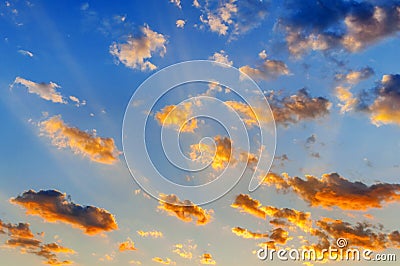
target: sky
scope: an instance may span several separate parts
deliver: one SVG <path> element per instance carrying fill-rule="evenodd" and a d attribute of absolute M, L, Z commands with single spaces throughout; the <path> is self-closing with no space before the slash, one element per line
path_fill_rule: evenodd
<path fill-rule="evenodd" d="M 322 261 L 260 260 L 257 256 L 258 249 L 314 249 L 320 256 L 324 248 L 337 247 L 340 237 L 347 242 L 346 248 L 369 249 L 374 254 L 394 254 L 400 259 L 399 207 L 400 199 L 400 139 L 400 52 L 400 2 L 392 0 L 378 1 L 334 0 L 275 1 L 251 0 L 175 0 L 121 1 L 117 4 L 109 1 L 9 1 L 0 2 L 0 118 L 2 122 L 0 162 L 0 265 L 292 265 L 345 264 L 324 255 Z M 362 260 L 348 265 L 374 265 L 379 263 Z M 258 189 L 249 192 L 249 184 L 253 176 Z"/>

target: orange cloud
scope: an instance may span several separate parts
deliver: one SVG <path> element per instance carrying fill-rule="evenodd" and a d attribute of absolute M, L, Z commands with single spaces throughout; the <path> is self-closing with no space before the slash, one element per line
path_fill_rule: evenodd
<path fill-rule="evenodd" d="M 55 253 L 75 254 L 75 251 L 69 248 L 63 247 L 56 243 L 43 244 L 41 239 L 36 239 L 34 235 L 30 229 L 29 224 L 25 223 L 12 224 L 8 223 L 3 223 L 0 219 L 0 233 L 5 233 L 6 229 L 8 232 L 8 238 L 5 243 L 5 247 L 18 248 L 20 249 L 21 254 L 27 253 L 36 255 L 45 259 L 43 262 L 44 264 L 53 265 L 68 265 L 74 263 L 69 260 L 60 261 Z"/>
<path fill-rule="evenodd" d="M 77 128 L 68 126 L 61 118 L 61 116 L 54 116 L 40 123 L 41 131 L 51 138 L 54 145 L 60 148 L 66 148 L 68 147 L 76 153 L 87 157 L 96 162 L 106 164 L 112 164 L 116 162 L 120 153 L 115 145 L 113 138 L 104 138 L 82 131 Z"/>
<path fill-rule="evenodd" d="M 198 206 L 193 204 L 192 202 L 188 200 L 180 201 L 178 197 L 172 194 L 168 195 L 161 194 L 160 197 L 161 199 L 159 203 L 158 209 L 165 211 L 172 215 L 174 215 L 181 220 L 185 222 L 189 222 L 193 221 L 194 217 L 197 219 L 196 222 L 197 225 L 204 225 L 208 223 L 211 219 L 211 211 L 205 210 Z"/>
<path fill-rule="evenodd" d="M 281 228 L 277 228 L 273 230 L 269 237 L 269 238 L 273 240 L 274 243 L 278 243 L 283 245 L 286 244 L 286 243 L 288 239 L 288 232 L 284 230 Z"/>
<path fill-rule="evenodd" d="M 348 180 L 336 173 L 322 175 L 321 180 L 315 177 L 307 174 L 305 180 L 298 177 L 291 177 L 286 174 L 281 176 L 274 174 L 267 175 L 263 182 L 268 185 L 275 185 L 277 189 L 285 191 L 293 191 L 312 206 L 319 206 L 327 208 L 336 207 L 346 210 L 366 210 L 370 208 L 381 208 L 383 203 L 388 202 L 396 202 L 400 201 L 400 184 L 379 183 L 369 186 L 361 182 L 352 182 Z"/>
<path fill-rule="evenodd" d="M 333 239 L 344 238 L 349 242 L 349 246 L 354 246 L 371 249 L 372 250 L 380 250 L 389 247 L 386 234 L 379 232 L 374 232 L 374 227 L 367 223 L 357 223 L 357 225 L 353 226 L 349 223 L 339 220 L 333 220 L 328 218 L 324 218 L 316 222 L 317 226 Z"/>
<path fill-rule="evenodd" d="M 155 113 L 155 118 L 161 126 L 171 127 L 181 132 L 193 132 L 198 127 L 196 119 L 189 119 L 193 116 L 192 103 L 190 102 L 186 102 L 179 105 L 170 105 L 165 107 L 159 112 Z"/>
<path fill-rule="evenodd" d="M 262 204 L 257 200 L 253 199 L 248 195 L 244 194 L 239 194 L 236 198 L 234 202 L 231 206 L 231 207 L 239 209 L 241 209 L 240 212 L 245 212 L 262 219 L 265 219 L 266 215 L 266 213 L 263 208 Z"/>
<path fill-rule="evenodd" d="M 152 258 L 152 261 L 162 264 L 167 265 L 176 265 L 176 262 L 172 261 L 171 259 L 167 257 L 165 260 L 159 257 L 156 257 Z"/>
<path fill-rule="evenodd" d="M 264 238 L 268 237 L 268 234 L 264 234 L 260 233 L 252 232 L 244 228 L 239 227 L 235 227 L 231 229 L 232 233 L 236 234 L 236 235 L 246 239 L 255 239 Z"/>
<path fill-rule="evenodd" d="M 258 200 L 252 199 L 249 195 L 243 194 L 239 194 L 236 198 L 234 202 L 231 207 L 240 209 L 240 212 L 244 212 L 250 214 L 254 216 L 265 220 L 267 216 L 273 219 L 269 222 L 274 225 L 285 226 L 296 226 L 303 230 L 308 232 L 312 225 L 311 214 L 287 208 L 278 208 L 271 206 L 263 206 Z"/>
<path fill-rule="evenodd" d="M 36 215 L 42 217 L 47 222 L 61 222 L 69 224 L 84 231 L 86 234 L 91 235 L 97 234 L 106 231 L 110 231 L 118 229 L 118 227 L 113 215 L 106 210 L 92 206 L 82 206 L 74 203 L 67 199 L 67 195 L 55 190 L 42 190 L 38 192 L 31 190 L 25 192 L 21 195 L 15 198 L 10 199 L 11 203 L 17 204 L 25 208 L 28 215 Z"/>
<path fill-rule="evenodd" d="M 119 250 L 120 252 L 129 251 L 135 251 L 136 249 L 133 241 L 129 238 L 127 240 L 119 244 Z"/>
<path fill-rule="evenodd" d="M 200 264 L 207 265 L 216 265 L 216 261 L 212 258 L 211 254 L 207 253 L 203 253 L 200 260 Z"/>
<path fill-rule="evenodd" d="M 214 170 L 223 170 L 229 163 L 231 159 L 232 149 L 232 144 L 230 138 L 226 137 L 217 136 L 213 138 L 215 142 L 215 146 L 203 143 L 195 144 L 190 146 L 191 151 L 189 155 L 192 160 L 200 159 L 204 162 L 208 162 L 212 161 L 211 166 Z"/>
<path fill-rule="evenodd" d="M 163 233 L 159 231 L 153 230 L 154 231 L 149 231 L 145 232 L 145 231 L 140 230 L 136 232 L 142 237 L 148 237 L 157 238 L 161 238 L 163 237 Z"/>
<path fill-rule="evenodd" d="M 195 245 L 190 244 L 186 245 L 182 244 L 175 244 L 172 252 L 177 254 L 181 257 L 187 259 L 192 259 L 193 256 L 192 251 L 195 250 L 197 246 Z"/>
<path fill-rule="evenodd" d="M 311 228 L 312 222 L 310 218 L 310 213 L 307 213 L 287 208 L 278 208 L 270 206 L 266 206 L 262 208 L 268 217 L 275 218 L 269 223 L 274 224 L 287 225 L 285 221 L 285 220 L 289 222 L 289 226 L 294 225 L 307 232 Z"/>

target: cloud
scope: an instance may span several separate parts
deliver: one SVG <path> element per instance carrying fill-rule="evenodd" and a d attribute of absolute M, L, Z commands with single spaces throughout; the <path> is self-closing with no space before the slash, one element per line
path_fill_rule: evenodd
<path fill-rule="evenodd" d="M 338 105 L 340 108 L 341 113 L 345 113 L 350 111 L 357 107 L 359 103 L 359 101 L 353 94 L 350 90 L 352 88 L 347 87 L 337 86 L 334 91 L 335 95 L 340 102 Z"/>
<path fill-rule="evenodd" d="M 145 232 L 145 231 L 140 230 L 136 232 L 142 237 L 160 238 L 164 237 L 163 236 L 163 233 L 159 231 L 153 230 L 154 231 L 149 231 Z"/>
<path fill-rule="evenodd" d="M 176 19 L 176 24 L 177 28 L 184 28 L 185 24 L 186 24 L 185 20 L 179 19 L 177 21 Z"/>
<path fill-rule="evenodd" d="M 273 218 L 270 222 L 271 224 L 276 225 L 288 226 L 290 227 L 294 225 L 306 232 L 311 228 L 312 222 L 310 217 L 310 213 L 299 211 L 294 209 L 284 208 L 278 208 L 271 206 L 266 206 L 262 208 L 268 217 Z"/>
<path fill-rule="evenodd" d="M 119 244 L 119 250 L 120 252 L 129 251 L 134 251 L 136 250 L 134 242 L 129 238 L 127 240 Z"/>
<path fill-rule="evenodd" d="M 181 5 L 181 0 L 169 0 L 171 4 L 172 3 L 175 4 L 177 7 L 181 9 L 182 8 Z"/>
<path fill-rule="evenodd" d="M 377 183 L 370 186 L 358 181 L 352 182 L 348 180 L 336 173 L 322 175 L 320 179 L 307 174 L 305 180 L 298 177 L 291 177 L 286 174 L 281 176 L 274 174 L 268 174 L 264 180 L 264 184 L 273 185 L 279 190 L 288 191 L 292 191 L 312 206 L 319 206 L 329 209 L 333 207 L 337 207 L 344 210 L 360 210 L 365 211 L 371 208 L 382 208 L 384 203 L 396 202 L 400 201 L 400 184 Z"/>
<path fill-rule="evenodd" d="M 198 206 L 193 204 L 192 202 L 188 200 L 180 201 L 178 197 L 172 194 L 168 195 L 161 194 L 160 196 L 161 200 L 158 209 L 165 211 L 171 215 L 175 216 L 179 219 L 185 222 L 192 222 L 196 217 L 196 225 L 204 225 L 211 221 L 211 215 L 212 211 L 205 210 Z"/>
<path fill-rule="evenodd" d="M 11 198 L 9 202 L 25 207 L 27 215 L 34 215 L 39 216 L 48 223 L 61 222 L 72 225 L 74 227 L 83 230 L 86 234 L 91 235 L 118 229 L 114 216 L 106 210 L 92 206 L 81 206 L 70 201 L 66 194 L 64 194 L 56 190 L 41 190 L 37 192 L 30 190 L 25 192 L 21 195 L 15 198 Z"/>
<path fill-rule="evenodd" d="M 192 259 L 193 255 L 192 251 L 194 251 L 197 247 L 196 245 L 188 244 L 187 245 L 181 244 L 175 244 L 172 252 L 177 254 L 181 257 L 187 259 Z"/>
<path fill-rule="evenodd" d="M 290 123 L 297 123 L 301 121 L 306 120 L 316 119 L 324 116 L 329 114 L 329 109 L 331 108 L 331 104 L 329 100 L 323 97 L 312 97 L 305 89 L 301 89 L 295 94 L 281 99 L 272 94 L 269 97 L 269 102 L 274 116 L 275 122 L 283 125 L 287 125 Z"/>
<path fill-rule="evenodd" d="M 232 145 L 231 141 L 229 137 L 223 137 L 219 136 L 214 137 L 215 145 L 216 146 L 203 143 L 194 144 L 190 146 L 191 151 L 189 155 L 192 160 L 196 160 L 199 159 L 206 163 L 212 161 L 211 167 L 216 170 L 222 170 L 230 163 L 232 151 Z"/>
<path fill-rule="evenodd" d="M 35 55 L 31 52 L 27 50 L 18 50 L 18 54 L 19 53 L 22 55 L 27 56 L 31 58 Z"/>
<path fill-rule="evenodd" d="M 336 48 L 343 48 L 350 52 L 357 52 L 381 40 L 394 35 L 400 30 L 400 18 L 399 14 L 400 6 L 396 1 L 386 1 L 380 5 L 375 5 L 367 1 L 362 2 L 341 0 L 333 2 L 331 1 L 287 1 L 285 9 L 288 12 L 280 19 L 280 23 L 286 31 L 286 39 L 289 51 L 294 55 L 298 56 L 310 50 L 319 51 L 325 51 Z"/>
<path fill-rule="evenodd" d="M 242 212 L 250 214 L 258 218 L 265 219 L 269 216 L 271 218 L 270 222 L 272 225 L 289 226 L 296 226 L 307 232 L 312 224 L 311 218 L 309 213 L 287 208 L 278 208 L 271 206 L 263 206 L 257 199 L 252 199 L 249 195 L 243 194 L 239 194 L 236 198 L 234 202 L 231 207 L 238 209 Z"/>
<path fill-rule="evenodd" d="M 231 66 L 233 65 L 233 61 L 229 61 L 228 56 L 225 52 L 224 50 L 220 50 L 220 52 L 216 52 L 208 59 L 215 61 L 219 63 L 225 64 Z"/>
<path fill-rule="evenodd" d="M 257 200 L 253 199 L 248 195 L 244 194 L 239 194 L 235 199 L 234 203 L 230 206 L 234 208 L 240 209 L 240 212 L 243 212 L 248 213 L 256 217 L 263 219 L 265 219 L 266 215 L 266 214 L 261 203 Z"/>
<path fill-rule="evenodd" d="M 312 97 L 305 89 L 301 89 L 295 94 L 286 97 L 280 98 L 273 93 L 270 93 L 267 97 L 276 123 L 285 126 L 307 120 L 317 119 L 322 117 L 328 115 L 332 104 L 329 100 L 323 97 Z M 225 103 L 239 113 L 240 116 L 246 125 L 250 127 L 258 125 L 258 120 L 264 120 L 269 122 L 270 117 L 265 118 L 256 116 L 252 108 L 261 108 L 259 107 L 251 107 L 247 104 L 235 101 L 226 101 Z"/>
<path fill-rule="evenodd" d="M 37 83 L 20 77 L 16 77 L 15 81 L 12 83 L 10 87 L 12 88 L 17 84 L 23 85 L 27 88 L 29 93 L 38 95 L 39 97 L 48 101 L 51 101 L 55 103 L 60 103 L 65 104 L 67 103 L 65 99 L 63 97 L 57 90 L 57 89 L 62 88 L 57 84 L 52 82 L 48 83 Z"/>
<path fill-rule="evenodd" d="M 212 258 L 211 254 L 207 253 L 205 253 L 201 255 L 200 264 L 207 265 L 216 265 L 216 261 Z"/>
<path fill-rule="evenodd" d="M 375 72 L 374 71 L 371 67 L 365 67 L 358 70 L 352 70 L 347 73 L 344 73 L 336 74 L 335 79 L 338 81 L 345 82 L 351 84 L 356 84 L 363 80 L 367 79 L 372 76 L 373 76 Z"/>
<path fill-rule="evenodd" d="M 271 239 L 276 243 L 280 244 L 285 245 L 288 239 L 288 232 L 284 230 L 281 228 L 274 228 L 272 232 L 269 237 Z"/>
<path fill-rule="evenodd" d="M 118 161 L 118 157 L 120 153 L 115 145 L 113 138 L 104 138 L 82 131 L 75 127 L 71 127 L 64 123 L 61 116 L 54 116 L 40 123 L 41 131 L 51 138 L 54 145 L 60 148 L 69 148 L 76 153 L 84 156 L 96 162 L 106 164 L 112 164 Z"/>
<path fill-rule="evenodd" d="M 118 61 L 122 63 L 126 66 L 133 69 L 139 69 L 142 71 L 150 70 L 154 70 L 158 67 L 149 61 L 154 54 L 157 54 L 162 57 L 166 52 L 166 46 L 167 41 L 165 36 L 152 30 L 147 25 L 141 28 L 142 35 L 136 37 L 130 36 L 127 38 L 126 43 L 113 43 L 110 47 L 110 52 Z"/>
<path fill-rule="evenodd" d="M 272 80 L 277 78 L 282 75 L 287 75 L 291 74 L 287 66 L 283 61 L 266 59 L 267 60 L 264 60 L 262 64 L 257 66 L 254 68 L 247 65 L 240 67 L 239 70 L 244 73 L 248 75 L 252 78 L 256 80 Z"/>
<path fill-rule="evenodd" d="M 211 30 L 211 31 L 223 36 L 230 35 L 230 39 L 234 39 L 239 35 L 243 34 L 259 26 L 266 16 L 267 14 L 267 2 L 253 0 L 249 1 L 223 0 L 225 1 L 206 1 L 205 5 L 201 6 L 196 0 L 192 3 L 203 12 L 199 20 Z"/>
<path fill-rule="evenodd" d="M 153 260 L 152 261 L 162 264 L 167 265 L 176 265 L 176 262 L 172 261 L 171 259 L 167 257 L 166 259 L 163 259 L 159 257 L 155 257 L 151 259 Z"/>
<path fill-rule="evenodd" d="M 162 126 L 169 127 L 173 128 L 181 132 L 193 132 L 198 126 L 197 119 L 190 119 L 193 115 L 192 104 L 194 103 L 190 102 L 186 102 L 179 105 L 170 105 L 165 107 L 160 111 L 155 114 L 155 118 L 158 123 Z"/>
<path fill-rule="evenodd" d="M 400 74 L 391 74 L 389 75 L 384 75 L 376 88 L 366 93 L 368 98 L 372 98 L 373 102 L 369 105 L 361 96 L 359 99 L 360 104 L 359 104 L 362 111 L 366 111 L 369 113 L 371 122 L 377 126 L 383 125 L 390 124 L 400 125 Z"/>
<path fill-rule="evenodd" d="M 317 138 L 316 134 L 312 134 L 311 136 L 306 139 L 306 143 L 307 145 L 311 145 L 315 143 L 317 139 Z"/>
<path fill-rule="evenodd" d="M 246 239 L 255 239 L 264 238 L 268 237 L 268 234 L 265 234 L 253 232 L 248 230 L 244 228 L 239 227 L 235 227 L 231 229 L 232 233 L 236 234 L 236 235 Z"/>
<path fill-rule="evenodd" d="M 21 254 L 27 253 L 36 255 L 45 259 L 43 262 L 44 264 L 53 265 L 68 265 L 74 263 L 70 260 L 60 261 L 57 256 L 57 253 L 73 254 L 77 253 L 75 251 L 69 248 L 62 246 L 57 243 L 48 243 L 46 244 L 42 243 L 42 240 L 35 238 L 35 236 L 30 229 L 29 224 L 25 223 L 21 223 L 15 224 L 5 223 L 0 220 L 0 232 L 6 233 L 5 232 L 6 229 L 8 233 L 8 238 L 5 243 L 4 247 L 15 248 L 19 248 Z"/>
<path fill-rule="evenodd" d="M 69 96 L 69 99 L 76 104 L 75 105 L 75 106 L 80 107 L 80 106 L 84 106 L 86 105 L 86 101 L 85 100 L 81 100 L 78 98 L 74 96 Z"/>
<path fill-rule="evenodd" d="M 236 111 L 240 115 L 242 120 L 245 124 L 245 125 L 249 127 L 258 126 L 259 123 L 256 115 L 253 109 L 256 107 L 251 107 L 247 104 L 242 102 L 234 101 L 227 101 L 224 103 Z M 264 119 L 260 117 L 259 119 Z"/>
<path fill-rule="evenodd" d="M 371 249 L 372 250 L 379 250 L 384 249 L 388 247 L 387 235 L 383 233 L 379 232 L 374 232 L 374 227 L 367 223 L 357 223 L 354 227 L 349 223 L 339 220 L 334 220 L 327 218 L 325 218 L 316 222 L 317 226 L 333 239 L 344 238 L 349 242 L 349 246 L 354 246 Z"/>

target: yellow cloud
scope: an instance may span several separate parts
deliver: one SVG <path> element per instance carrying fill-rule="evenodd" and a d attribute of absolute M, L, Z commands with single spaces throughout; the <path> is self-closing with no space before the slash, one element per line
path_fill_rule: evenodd
<path fill-rule="evenodd" d="M 181 132 L 194 132 L 195 129 L 197 129 L 197 119 L 189 119 L 193 116 L 192 107 L 192 102 L 186 102 L 178 106 L 172 105 L 166 106 L 159 112 L 155 113 L 155 118 L 161 126 L 171 127 Z"/>
<path fill-rule="evenodd" d="M 159 231 L 154 230 L 152 231 L 146 231 L 148 232 L 140 230 L 136 232 L 142 237 L 160 238 L 164 237 L 163 236 L 163 233 Z"/>
<path fill-rule="evenodd" d="M 192 160 L 200 159 L 204 162 L 208 162 L 212 161 L 211 167 L 216 170 L 223 170 L 229 163 L 231 159 L 232 147 L 230 138 L 226 137 L 217 136 L 214 137 L 215 145 L 216 146 L 203 143 L 195 144 L 190 146 L 191 151 L 189 155 Z"/>

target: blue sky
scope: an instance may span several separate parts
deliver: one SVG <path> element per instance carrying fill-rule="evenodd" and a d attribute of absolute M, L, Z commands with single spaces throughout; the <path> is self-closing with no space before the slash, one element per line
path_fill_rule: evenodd
<path fill-rule="evenodd" d="M 351 247 L 399 255 L 400 237 L 398 230 L 400 192 L 399 175 L 400 78 L 399 59 L 400 3 L 396 1 L 308 1 L 208 0 L 189 1 L 181 0 L 123 1 L 117 4 L 105 1 L 10 1 L 0 2 L 0 118 L 2 122 L 0 164 L 0 255 L 5 265 L 71 264 L 76 265 L 156 265 L 160 264 L 193 265 L 209 264 L 228 265 L 298 264 L 302 262 L 261 262 L 254 253 L 264 241 L 278 248 L 301 248 L 313 246 L 318 250 L 334 244 L 338 237 L 345 237 Z M 247 123 L 258 118 L 242 106 L 244 102 L 223 87 L 195 84 L 177 87 L 147 112 L 138 112 L 137 117 L 148 115 L 149 123 L 148 148 L 151 159 L 167 178 L 195 184 L 207 182 L 220 175 L 224 166 L 234 175 L 239 167 L 248 164 L 243 180 L 231 191 L 218 200 L 201 206 L 192 203 L 182 211 L 177 204 L 196 199 L 176 197 L 178 192 L 167 196 L 145 194 L 133 179 L 131 173 L 142 169 L 129 169 L 125 160 L 122 133 L 124 115 L 132 95 L 145 80 L 161 69 L 187 60 L 209 60 L 235 67 L 256 81 L 269 105 L 252 106 L 254 113 L 269 109 L 276 121 L 276 151 L 270 174 L 255 192 L 247 191 L 249 178 L 260 160 L 257 128 Z M 203 159 L 212 164 L 205 171 L 192 175 L 167 166 L 158 138 L 163 126 L 171 135 L 201 109 L 192 99 L 186 107 L 180 101 L 200 95 L 213 97 L 227 104 L 242 119 L 252 147 L 245 155 L 254 155 L 254 161 L 243 161 L 242 146 L 212 120 L 195 119 L 196 124 L 180 133 L 183 154 L 194 160 L 202 151 L 196 149 L 199 140 L 207 136 L 215 145 L 203 144 Z M 130 153 L 144 160 L 148 158 L 131 147 Z M 149 87 L 148 95 L 153 97 L 159 89 Z M 288 212 L 300 215 L 294 218 Z"/>

